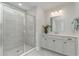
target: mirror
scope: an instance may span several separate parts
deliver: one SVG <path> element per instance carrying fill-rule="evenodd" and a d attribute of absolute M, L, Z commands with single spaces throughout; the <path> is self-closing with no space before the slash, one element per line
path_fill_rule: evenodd
<path fill-rule="evenodd" d="M 55 16 L 57 17 L 50 17 L 50 21 L 51 31 L 52 32 L 56 34 L 63 32 L 64 28 L 64 24 L 63 19 L 59 16 Z"/>

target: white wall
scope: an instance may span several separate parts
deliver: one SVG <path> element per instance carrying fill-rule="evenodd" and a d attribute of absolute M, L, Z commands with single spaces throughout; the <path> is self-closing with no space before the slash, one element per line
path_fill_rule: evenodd
<path fill-rule="evenodd" d="M 47 14 L 46 13 L 47 17 L 46 15 L 47 19 L 46 19 L 48 24 L 49 24 L 50 14 L 50 12 L 55 11 L 57 11 L 61 9 L 65 12 L 64 13 L 62 17 L 61 15 L 63 22 L 64 20 L 64 31 L 62 33 L 68 34 L 75 33 L 73 31 L 72 24 L 71 24 L 74 18 L 75 19 L 77 17 L 79 17 L 79 3 L 70 3 L 70 4 L 63 6 L 57 7 L 53 9 L 46 12 Z M 59 17 L 59 19 L 60 19 L 60 18 Z"/>
<path fill-rule="evenodd" d="M 45 14 L 42 8 L 40 7 L 38 7 L 36 13 L 36 41 L 37 49 L 39 49 L 39 45 L 40 47 L 39 43 L 42 38 L 42 25 L 46 24 L 45 23 Z"/>
<path fill-rule="evenodd" d="M 33 16 L 36 16 L 36 12 L 37 8 L 33 8 L 28 10 L 27 9 L 26 14 L 29 14 Z"/>
<path fill-rule="evenodd" d="M 41 7 L 37 7 L 37 8 L 34 9 L 34 8 L 27 11 L 26 14 L 29 14 L 36 17 L 36 46 L 38 50 L 40 46 L 39 42 L 42 38 L 42 25 L 45 25 L 45 21 L 46 23 L 45 19 L 45 15 L 44 11 Z"/>
<path fill-rule="evenodd" d="M 76 6 L 74 2 L 73 4 L 72 4 L 65 6 L 62 8 L 64 12 L 63 17 L 62 15 L 64 22 L 64 33 L 69 34 L 74 32 L 72 26 L 72 22 L 76 17 Z"/>
<path fill-rule="evenodd" d="M 1 57 L 3 53 L 2 46 L 3 48 L 2 43 L 2 6 L 0 2 L 0 55 Z"/>

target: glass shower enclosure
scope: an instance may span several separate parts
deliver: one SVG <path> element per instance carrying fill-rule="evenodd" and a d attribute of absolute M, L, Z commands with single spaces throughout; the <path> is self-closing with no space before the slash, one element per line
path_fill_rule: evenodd
<path fill-rule="evenodd" d="M 25 14 L 25 13 L 18 10 L 12 8 L 0 3 L 0 56 L 18 56 L 30 50 L 31 49 L 36 47 L 35 40 L 35 17 L 31 15 L 27 14 Z"/>

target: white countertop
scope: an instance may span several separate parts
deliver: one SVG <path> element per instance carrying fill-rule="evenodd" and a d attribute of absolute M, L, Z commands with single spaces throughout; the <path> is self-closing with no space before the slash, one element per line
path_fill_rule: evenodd
<path fill-rule="evenodd" d="M 58 36 L 62 36 L 73 37 L 79 37 L 78 33 L 77 35 L 75 34 L 59 34 L 49 33 L 46 35 L 51 35 Z"/>

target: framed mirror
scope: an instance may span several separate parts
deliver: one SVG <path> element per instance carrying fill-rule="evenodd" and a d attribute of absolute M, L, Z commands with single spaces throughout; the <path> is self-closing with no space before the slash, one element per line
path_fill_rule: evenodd
<path fill-rule="evenodd" d="M 56 33 L 54 34 L 61 33 L 64 29 L 64 23 L 61 17 L 59 16 L 55 16 L 57 17 L 50 17 L 50 20 L 51 32 Z"/>

